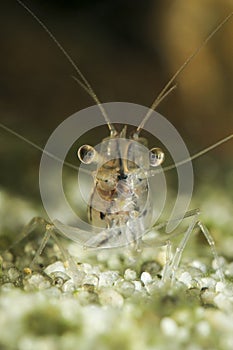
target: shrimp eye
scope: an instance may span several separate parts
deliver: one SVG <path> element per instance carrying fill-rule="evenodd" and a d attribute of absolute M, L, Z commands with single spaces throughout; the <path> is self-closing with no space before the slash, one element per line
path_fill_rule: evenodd
<path fill-rule="evenodd" d="M 80 161 L 85 164 L 90 164 L 95 160 L 96 156 L 96 152 L 94 148 L 92 146 L 88 145 L 82 145 L 78 150 L 77 155 Z"/>
<path fill-rule="evenodd" d="M 149 152 L 149 159 L 150 165 L 154 167 L 158 166 L 163 163 L 163 162 L 165 158 L 164 152 L 159 148 L 152 148 Z"/>

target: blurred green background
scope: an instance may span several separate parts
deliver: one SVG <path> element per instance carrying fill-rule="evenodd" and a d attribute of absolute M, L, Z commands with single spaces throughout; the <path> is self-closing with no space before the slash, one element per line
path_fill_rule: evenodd
<path fill-rule="evenodd" d="M 193 50 L 197 48 L 214 27 L 233 9 L 229 0 L 190 0 L 154 1 L 150 0 L 88 1 L 28 1 L 24 1 L 48 27 L 74 59 L 91 84 L 102 102 L 121 101 L 136 103 L 149 106 L 165 84 Z M 93 100 L 70 78 L 75 72 L 49 37 L 29 14 L 15 0 L 2 0 L 0 6 L 0 25 L 1 29 L 0 48 L 0 118 L 1 122 L 43 147 L 53 130 L 70 115 L 83 108 L 93 105 Z M 233 24 L 231 20 L 220 30 L 177 80 L 178 88 L 159 106 L 158 111 L 171 121 L 180 133 L 192 154 L 226 136 L 233 131 L 233 101 L 232 97 L 233 83 Z M 0 129 L 0 185 L 13 193 L 40 200 L 38 185 L 38 172 L 41 153 L 4 131 Z M 196 192 L 200 182 L 205 181 L 228 189 L 227 195 L 231 196 L 233 176 L 232 161 L 233 142 L 231 141 L 198 160 L 194 163 Z M 74 155 L 72 162 L 77 162 Z"/>

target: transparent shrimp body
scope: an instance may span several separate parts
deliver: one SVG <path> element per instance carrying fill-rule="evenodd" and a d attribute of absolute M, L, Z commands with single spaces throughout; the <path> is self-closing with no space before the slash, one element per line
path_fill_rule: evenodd
<path fill-rule="evenodd" d="M 155 163 L 155 159 L 159 153 L 158 148 L 156 153 L 146 147 L 146 139 L 142 138 L 137 138 L 137 142 L 133 137 L 126 138 L 126 126 L 120 132 L 103 140 L 98 151 L 87 145 L 82 146 L 79 150 L 78 155 L 80 159 L 83 163 L 97 162 L 97 169 L 93 172 L 94 182 L 94 187 L 92 191 L 88 205 L 88 218 L 93 227 L 101 227 L 106 229 L 101 245 L 105 244 L 111 241 L 111 247 L 114 240 L 118 246 L 137 242 L 138 240 L 152 224 L 153 214 L 152 198 L 148 179 L 146 173 L 149 169 L 152 162 Z M 162 162 L 157 160 L 157 165 Z M 159 159 L 163 160 L 163 156 Z"/>

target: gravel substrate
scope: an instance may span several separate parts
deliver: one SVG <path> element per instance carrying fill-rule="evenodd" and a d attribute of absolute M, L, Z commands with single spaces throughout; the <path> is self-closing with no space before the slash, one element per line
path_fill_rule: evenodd
<path fill-rule="evenodd" d="M 174 283 L 161 283 L 163 259 L 165 253 L 163 249 L 144 249 L 139 255 L 131 254 L 123 250 L 119 252 L 104 251 L 90 254 L 72 246 L 68 247 L 74 256 L 75 268 L 63 260 L 57 247 L 53 242 L 49 243 L 33 270 L 27 268 L 39 243 L 30 238 L 8 251 L 3 252 L 1 256 L 0 295 L 0 349 L 34 350 L 85 349 L 102 350 L 109 349 L 142 350 L 163 349 L 167 350 L 184 349 L 191 350 L 212 349 L 233 350 L 233 250 L 229 245 L 225 255 L 219 256 L 225 277 L 225 281 L 220 281 L 216 263 L 209 254 L 206 259 L 199 258 L 198 249 L 202 249 L 203 241 L 190 246 L 178 269 Z M 22 201 L 21 206 L 22 216 L 18 210 L 18 219 L 11 224 L 1 221 L 2 245 L 7 242 L 3 239 L 5 232 L 17 232 L 15 226 L 24 221 L 27 204 Z M 225 221 L 216 223 L 217 239 L 225 226 L 231 224 L 231 215 L 229 220 L 224 216 Z M 6 210 L 9 197 L 2 192 L 2 199 L 1 213 Z M 226 241 L 217 246 L 220 252 L 225 249 Z M 226 212 L 230 212 L 231 208 L 226 202 Z M 231 235 L 226 233 L 226 237 L 231 243 Z M 195 259 L 191 254 L 195 247 Z M 30 208 L 28 216 L 34 211 Z M 209 247 L 204 248 L 209 252 Z"/>

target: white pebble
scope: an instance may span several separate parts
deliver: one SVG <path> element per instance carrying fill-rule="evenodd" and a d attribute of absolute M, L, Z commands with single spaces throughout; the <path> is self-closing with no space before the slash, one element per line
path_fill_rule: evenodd
<path fill-rule="evenodd" d="M 214 299 L 216 295 L 216 293 L 211 290 L 207 289 L 206 290 L 205 289 L 201 295 L 201 298 L 205 305 L 206 304 L 212 304 L 214 303 Z"/>
<path fill-rule="evenodd" d="M 152 278 L 150 274 L 151 273 L 145 272 L 144 271 L 141 275 L 141 280 L 144 284 L 145 286 L 150 283 L 152 282 Z"/>
<path fill-rule="evenodd" d="M 82 282 L 83 286 L 85 284 L 96 286 L 98 286 L 99 280 L 97 276 L 93 275 L 86 275 L 83 280 Z"/>
<path fill-rule="evenodd" d="M 218 308 L 227 312 L 233 312 L 233 300 L 231 300 L 231 298 L 226 297 L 224 294 L 220 293 L 214 298 L 214 302 L 218 307 Z"/>
<path fill-rule="evenodd" d="M 142 289 L 142 285 L 140 281 L 133 281 L 133 282 L 135 286 L 135 290 L 141 292 Z"/>
<path fill-rule="evenodd" d="M 207 269 L 206 270 L 206 265 L 203 263 L 197 260 L 195 260 L 189 265 L 199 270 L 204 273 L 206 273 Z"/>
<path fill-rule="evenodd" d="M 56 262 L 47 266 L 44 270 L 45 273 L 49 276 L 55 272 L 61 272 L 65 273 L 66 271 L 64 265 L 61 261 L 56 261 Z"/>
<path fill-rule="evenodd" d="M 69 280 L 65 282 L 62 287 L 62 291 L 65 293 L 71 293 L 75 291 L 75 286 L 72 280 Z"/>
<path fill-rule="evenodd" d="M 207 277 L 203 277 L 205 278 L 202 278 L 198 281 L 200 285 L 200 288 L 207 288 L 214 289 L 216 284 L 216 282 L 213 278 Z"/>
<path fill-rule="evenodd" d="M 161 284 L 161 280 L 156 280 L 158 281 L 155 281 L 146 285 L 145 288 L 148 293 L 153 295 L 155 291 L 156 292 L 159 289 Z"/>
<path fill-rule="evenodd" d="M 212 262 L 212 266 L 214 270 L 218 270 L 220 268 L 218 267 L 223 267 L 226 261 L 225 260 L 223 257 L 218 257 L 217 261 L 215 258 Z"/>
<path fill-rule="evenodd" d="M 217 293 L 218 292 L 223 292 L 226 287 L 225 283 L 221 282 L 217 282 L 216 285 L 215 289 Z"/>
<path fill-rule="evenodd" d="M 126 269 L 124 274 L 124 278 L 129 281 L 135 280 L 137 275 L 136 276 L 136 271 L 135 271 L 131 269 Z"/>
<path fill-rule="evenodd" d="M 125 297 L 126 297 L 126 298 L 130 296 L 134 293 L 135 289 L 135 285 L 131 282 L 130 281 L 120 280 L 120 281 L 116 283 L 117 290 Z"/>
<path fill-rule="evenodd" d="M 86 274 L 91 273 L 93 272 L 93 268 L 91 264 L 86 263 L 82 263 L 84 264 L 79 265 L 79 268 L 80 270 L 85 272 Z"/>
<path fill-rule="evenodd" d="M 13 267 L 8 270 L 8 275 L 11 281 L 16 281 L 18 277 L 19 279 L 20 275 L 20 272 L 15 268 Z"/>
<path fill-rule="evenodd" d="M 210 326 L 208 322 L 206 321 L 201 321 L 196 325 L 196 329 L 198 333 L 198 334 L 204 337 L 208 337 L 210 333 Z"/>
<path fill-rule="evenodd" d="M 105 289 L 99 292 L 99 300 L 102 305 L 108 305 L 114 307 L 120 308 L 123 306 L 124 302 L 124 300 L 121 294 L 112 289 Z"/>
<path fill-rule="evenodd" d="M 217 282 L 216 285 L 216 292 L 218 292 L 222 293 L 230 299 L 232 299 L 233 295 L 233 284 L 231 283 Z"/>
<path fill-rule="evenodd" d="M 227 276 L 233 276 L 233 262 L 229 263 L 231 264 L 228 264 L 225 272 Z"/>
<path fill-rule="evenodd" d="M 108 271 L 100 273 L 99 278 L 99 288 L 104 287 L 109 287 L 113 286 L 114 282 L 119 278 L 119 276 L 118 272 L 114 271 Z"/>
<path fill-rule="evenodd" d="M 191 275 L 187 272 L 183 272 L 179 277 L 179 281 L 186 285 L 187 287 L 191 287 L 192 283 L 192 279 Z"/>
<path fill-rule="evenodd" d="M 165 335 L 171 337 L 176 336 L 176 335 L 178 328 L 178 327 L 175 321 L 172 319 L 168 317 L 163 317 L 160 323 L 160 325 L 161 329 L 164 334 Z"/>
<path fill-rule="evenodd" d="M 14 284 L 12 283 L 6 283 L 2 284 L 0 288 L 1 288 L 1 291 L 6 292 L 8 292 L 14 289 Z"/>
<path fill-rule="evenodd" d="M 51 287 L 50 286 L 49 280 L 48 282 L 42 275 L 38 274 L 34 274 L 30 278 L 29 277 L 25 283 L 24 289 L 27 291 L 31 291 L 36 289 L 41 290 Z"/>

